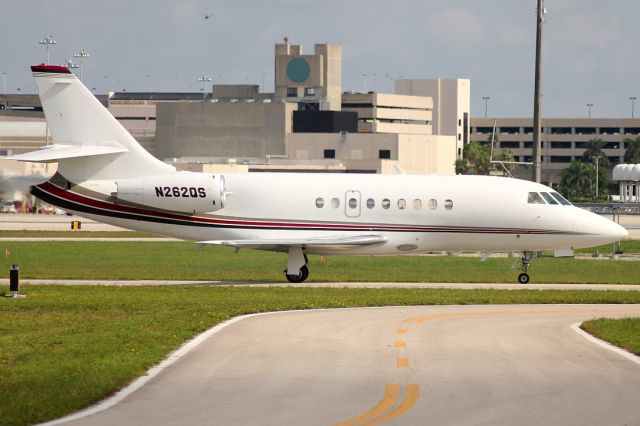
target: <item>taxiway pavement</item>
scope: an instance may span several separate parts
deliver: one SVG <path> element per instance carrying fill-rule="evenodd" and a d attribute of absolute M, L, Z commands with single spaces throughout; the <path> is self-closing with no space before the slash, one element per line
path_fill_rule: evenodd
<path fill-rule="evenodd" d="M 66 424 L 91 425 L 188 425 L 362 425 L 366 424 L 439 425 L 639 424 L 640 414 L 640 363 L 594 344 L 570 328 L 572 324 L 596 317 L 640 316 L 640 305 L 497 305 L 489 306 L 429 306 L 308 311 L 253 315 L 222 328 L 115 406 Z"/>
<path fill-rule="evenodd" d="M 308 282 L 296 284 L 285 282 L 267 282 L 263 283 L 255 282 L 210 281 L 172 280 L 103 280 L 81 279 L 21 279 L 22 289 L 28 291 L 29 285 L 57 285 L 80 286 L 86 285 L 107 286 L 175 286 L 186 285 L 209 286 L 258 287 L 294 287 L 331 288 L 427 288 L 436 289 L 440 288 L 455 289 L 488 289 L 511 290 L 577 290 L 640 291 L 640 285 L 628 284 L 537 284 L 533 283 L 525 284 L 493 283 L 442 283 L 420 282 Z M 9 284 L 9 279 L 0 279 L 0 286 Z"/>

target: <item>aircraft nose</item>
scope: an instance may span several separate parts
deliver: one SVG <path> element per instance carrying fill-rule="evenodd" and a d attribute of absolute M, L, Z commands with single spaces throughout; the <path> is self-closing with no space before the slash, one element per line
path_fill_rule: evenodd
<path fill-rule="evenodd" d="M 629 235 L 626 229 L 620 225 L 606 218 L 598 216 L 599 221 L 598 228 L 599 234 L 608 238 L 612 242 L 618 241 L 624 239 Z"/>
<path fill-rule="evenodd" d="M 628 232 L 625 228 L 618 224 L 614 222 L 611 223 L 614 225 L 613 229 L 611 231 L 612 236 L 620 240 L 627 238 L 629 234 Z"/>

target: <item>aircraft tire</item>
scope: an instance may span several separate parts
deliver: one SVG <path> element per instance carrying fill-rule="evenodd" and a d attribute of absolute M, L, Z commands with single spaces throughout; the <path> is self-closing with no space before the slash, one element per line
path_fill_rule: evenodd
<path fill-rule="evenodd" d="M 525 273 L 521 273 L 518 277 L 518 282 L 522 284 L 526 284 L 528 283 L 530 279 L 529 275 Z"/>
<path fill-rule="evenodd" d="M 301 283 L 305 281 L 308 277 L 309 276 L 309 272 L 308 267 L 304 264 L 297 275 L 285 274 L 287 279 L 290 283 Z"/>

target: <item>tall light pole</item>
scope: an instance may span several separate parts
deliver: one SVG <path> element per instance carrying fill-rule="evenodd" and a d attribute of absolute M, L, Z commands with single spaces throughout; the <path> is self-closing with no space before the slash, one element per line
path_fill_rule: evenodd
<path fill-rule="evenodd" d="M 532 155 L 533 159 L 532 180 L 538 183 L 541 183 L 541 139 L 540 135 L 541 127 L 541 118 L 540 114 L 541 102 L 541 72 L 542 50 L 542 29 L 546 12 L 546 8 L 544 7 L 543 0 L 537 0 L 536 29 L 535 75 L 534 78 L 534 97 L 533 130 L 533 151 Z"/>
<path fill-rule="evenodd" d="M 197 80 L 203 83 L 203 101 L 206 97 L 206 83 L 211 81 L 211 78 L 205 74 L 201 77 Z"/>
<path fill-rule="evenodd" d="M 77 58 L 79 62 L 80 76 L 80 80 L 84 79 L 83 78 L 83 69 L 82 65 L 84 60 L 90 58 L 90 54 L 83 49 L 82 50 L 75 54 L 74 53 L 74 58 Z"/>
<path fill-rule="evenodd" d="M 588 109 L 588 118 L 591 119 L 591 113 L 592 107 L 595 105 L 592 103 L 587 103 L 586 105 Z"/>
<path fill-rule="evenodd" d="M 485 101 L 485 108 L 484 117 L 487 118 L 488 112 L 488 102 L 490 99 L 490 97 L 485 97 L 487 96 L 481 98 Z"/>
<path fill-rule="evenodd" d="M 631 102 L 631 118 L 635 118 L 635 102 L 637 98 L 638 97 L 629 97 L 629 99 Z"/>
<path fill-rule="evenodd" d="M 50 53 L 49 49 L 51 45 L 53 45 L 57 43 L 55 39 L 54 39 L 52 35 L 49 35 L 49 36 L 39 41 L 38 44 L 46 46 L 47 56 L 47 64 L 50 64 Z"/>
<path fill-rule="evenodd" d="M 595 197 L 596 201 L 598 199 L 599 191 L 599 155 L 597 155 L 593 157 L 593 158 L 595 162 L 596 171 L 595 182 Z"/>

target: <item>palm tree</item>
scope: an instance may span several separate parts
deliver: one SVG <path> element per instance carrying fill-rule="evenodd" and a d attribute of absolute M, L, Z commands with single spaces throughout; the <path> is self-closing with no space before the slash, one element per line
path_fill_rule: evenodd
<path fill-rule="evenodd" d="M 610 165 L 610 162 L 607 156 L 603 151 L 605 143 L 602 139 L 591 139 L 587 141 L 587 147 L 582 156 L 582 161 L 590 163 L 593 162 L 595 157 L 599 157 L 599 167 L 602 167 L 608 169 Z"/>
<path fill-rule="evenodd" d="M 484 175 L 488 175 L 491 169 L 490 156 L 490 148 L 488 144 L 483 144 L 475 141 L 465 145 L 463 152 L 463 156 L 467 163 L 467 166 L 465 174 Z"/>
<path fill-rule="evenodd" d="M 457 175 L 464 174 L 469 174 L 469 165 L 467 160 L 465 159 L 457 159 L 454 164 L 455 166 L 455 172 Z"/>
<path fill-rule="evenodd" d="M 626 148 L 624 158 L 624 162 L 628 164 L 640 164 L 640 135 L 634 139 L 629 138 L 625 139 Z"/>
<path fill-rule="evenodd" d="M 589 163 L 575 160 L 570 163 L 569 167 L 561 172 L 560 187 L 560 192 L 571 199 L 582 198 L 587 198 L 593 196 L 592 185 L 595 175 L 595 168 Z"/>

